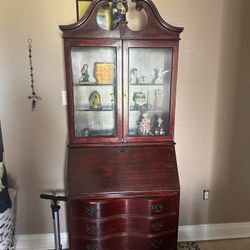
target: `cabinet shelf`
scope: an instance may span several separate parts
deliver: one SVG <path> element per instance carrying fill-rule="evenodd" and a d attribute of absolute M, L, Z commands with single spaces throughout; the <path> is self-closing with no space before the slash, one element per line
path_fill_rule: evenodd
<path fill-rule="evenodd" d="M 115 110 L 111 107 L 105 107 L 104 105 L 104 107 L 97 109 L 90 109 L 89 107 L 85 107 L 75 108 L 74 111 L 81 112 L 83 111 L 88 112 L 103 112 L 101 111 L 106 112 L 110 112 Z"/>
<path fill-rule="evenodd" d="M 130 107 L 130 111 L 133 111 L 131 112 L 136 111 L 138 112 L 143 111 L 155 112 L 164 111 L 160 108 L 151 108 L 143 109 L 139 109 L 132 107 Z"/>
<path fill-rule="evenodd" d="M 84 86 L 88 87 L 90 86 L 97 87 L 95 86 L 103 87 L 108 86 L 112 86 L 116 85 L 111 83 L 109 84 L 98 84 L 95 82 L 91 82 L 87 83 L 83 83 L 73 84 L 74 87 L 79 87 Z"/>
<path fill-rule="evenodd" d="M 140 83 L 136 84 L 128 84 L 131 86 L 150 86 L 148 87 L 157 86 L 163 86 L 163 84 L 159 84 L 149 83 L 145 83 L 141 84 Z"/>

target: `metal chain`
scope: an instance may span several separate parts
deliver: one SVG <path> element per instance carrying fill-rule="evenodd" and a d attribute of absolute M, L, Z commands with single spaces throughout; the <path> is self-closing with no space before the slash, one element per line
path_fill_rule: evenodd
<path fill-rule="evenodd" d="M 32 39 L 28 39 L 28 43 L 29 57 L 30 73 L 31 86 L 32 94 L 33 95 L 27 97 L 32 100 L 32 111 L 34 111 L 36 106 L 36 102 L 39 100 L 41 100 L 41 97 L 37 96 L 34 88 L 34 77 L 33 70 L 32 53 Z"/>

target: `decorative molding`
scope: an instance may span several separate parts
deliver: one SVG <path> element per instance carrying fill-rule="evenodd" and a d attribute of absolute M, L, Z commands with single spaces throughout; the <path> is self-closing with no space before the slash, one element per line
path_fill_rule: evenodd
<path fill-rule="evenodd" d="M 49 234 L 38 234 L 20 235 L 16 235 L 16 250 L 40 250 L 55 249 L 54 236 L 55 235 L 51 233 Z M 68 248 L 68 234 L 66 233 L 61 233 L 61 243 L 64 249 Z"/>
<path fill-rule="evenodd" d="M 178 241 L 182 242 L 189 241 L 196 241 L 217 240 L 221 239 L 238 238 L 243 238 L 250 237 L 250 222 L 245 222 L 241 223 L 236 223 L 214 224 L 193 225 L 187 226 L 180 226 L 179 229 L 179 234 Z"/>
<path fill-rule="evenodd" d="M 179 242 L 192 241 L 198 241 L 213 240 L 235 238 L 245 238 L 250 237 L 250 222 L 244 222 L 242 223 L 237 223 L 215 224 L 206 224 L 200 225 L 180 226 L 179 229 L 179 235 L 178 240 Z M 54 234 L 33 234 L 29 235 L 16 235 L 16 250 L 39 250 L 54 249 Z M 64 249 L 68 248 L 68 233 L 61 233 L 61 242 Z"/>

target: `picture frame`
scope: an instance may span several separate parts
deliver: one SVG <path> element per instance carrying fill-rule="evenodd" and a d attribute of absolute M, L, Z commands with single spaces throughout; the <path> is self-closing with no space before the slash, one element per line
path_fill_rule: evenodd
<path fill-rule="evenodd" d="M 111 30 L 112 18 L 111 11 L 109 10 L 99 10 L 97 16 L 97 22 L 100 27 L 104 30 Z"/>
<path fill-rule="evenodd" d="M 76 5 L 77 17 L 77 21 L 79 21 L 85 14 L 90 5 L 91 5 L 92 1 L 93 0 L 76 0 Z"/>
<path fill-rule="evenodd" d="M 104 30 L 111 30 L 112 22 L 112 16 L 111 9 L 106 10 L 102 9 L 101 8 L 98 12 L 97 17 L 96 19 L 99 26 Z M 85 14 L 92 2 L 91 0 L 76 0 L 77 17 L 77 21 L 79 21 Z"/>

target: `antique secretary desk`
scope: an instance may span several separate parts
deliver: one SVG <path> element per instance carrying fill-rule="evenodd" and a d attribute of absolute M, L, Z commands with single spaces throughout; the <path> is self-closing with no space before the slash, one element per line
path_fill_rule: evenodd
<path fill-rule="evenodd" d="M 63 31 L 68 102 L 68 114 L 69 128 L 67 201 L 70 250 L 147 250 L 152 249 L 177 250 L 177 242 L 179 206 L 179 182 L 173 137 L 174 133 L 175 99 L 177 72 L 179 36 L 183 29 L 169 25 L 161 18 L 152 0 L 133 0 L 133 6 L 138 11 L 144 10 L 148 18 L 147 26 L 142 30 L 136 32 L 129 29 L 126 20 L 127 2 L 120 0 L 114 1 L 94 0 L 83 18 L 74 24 L 59 27 Z"/>

